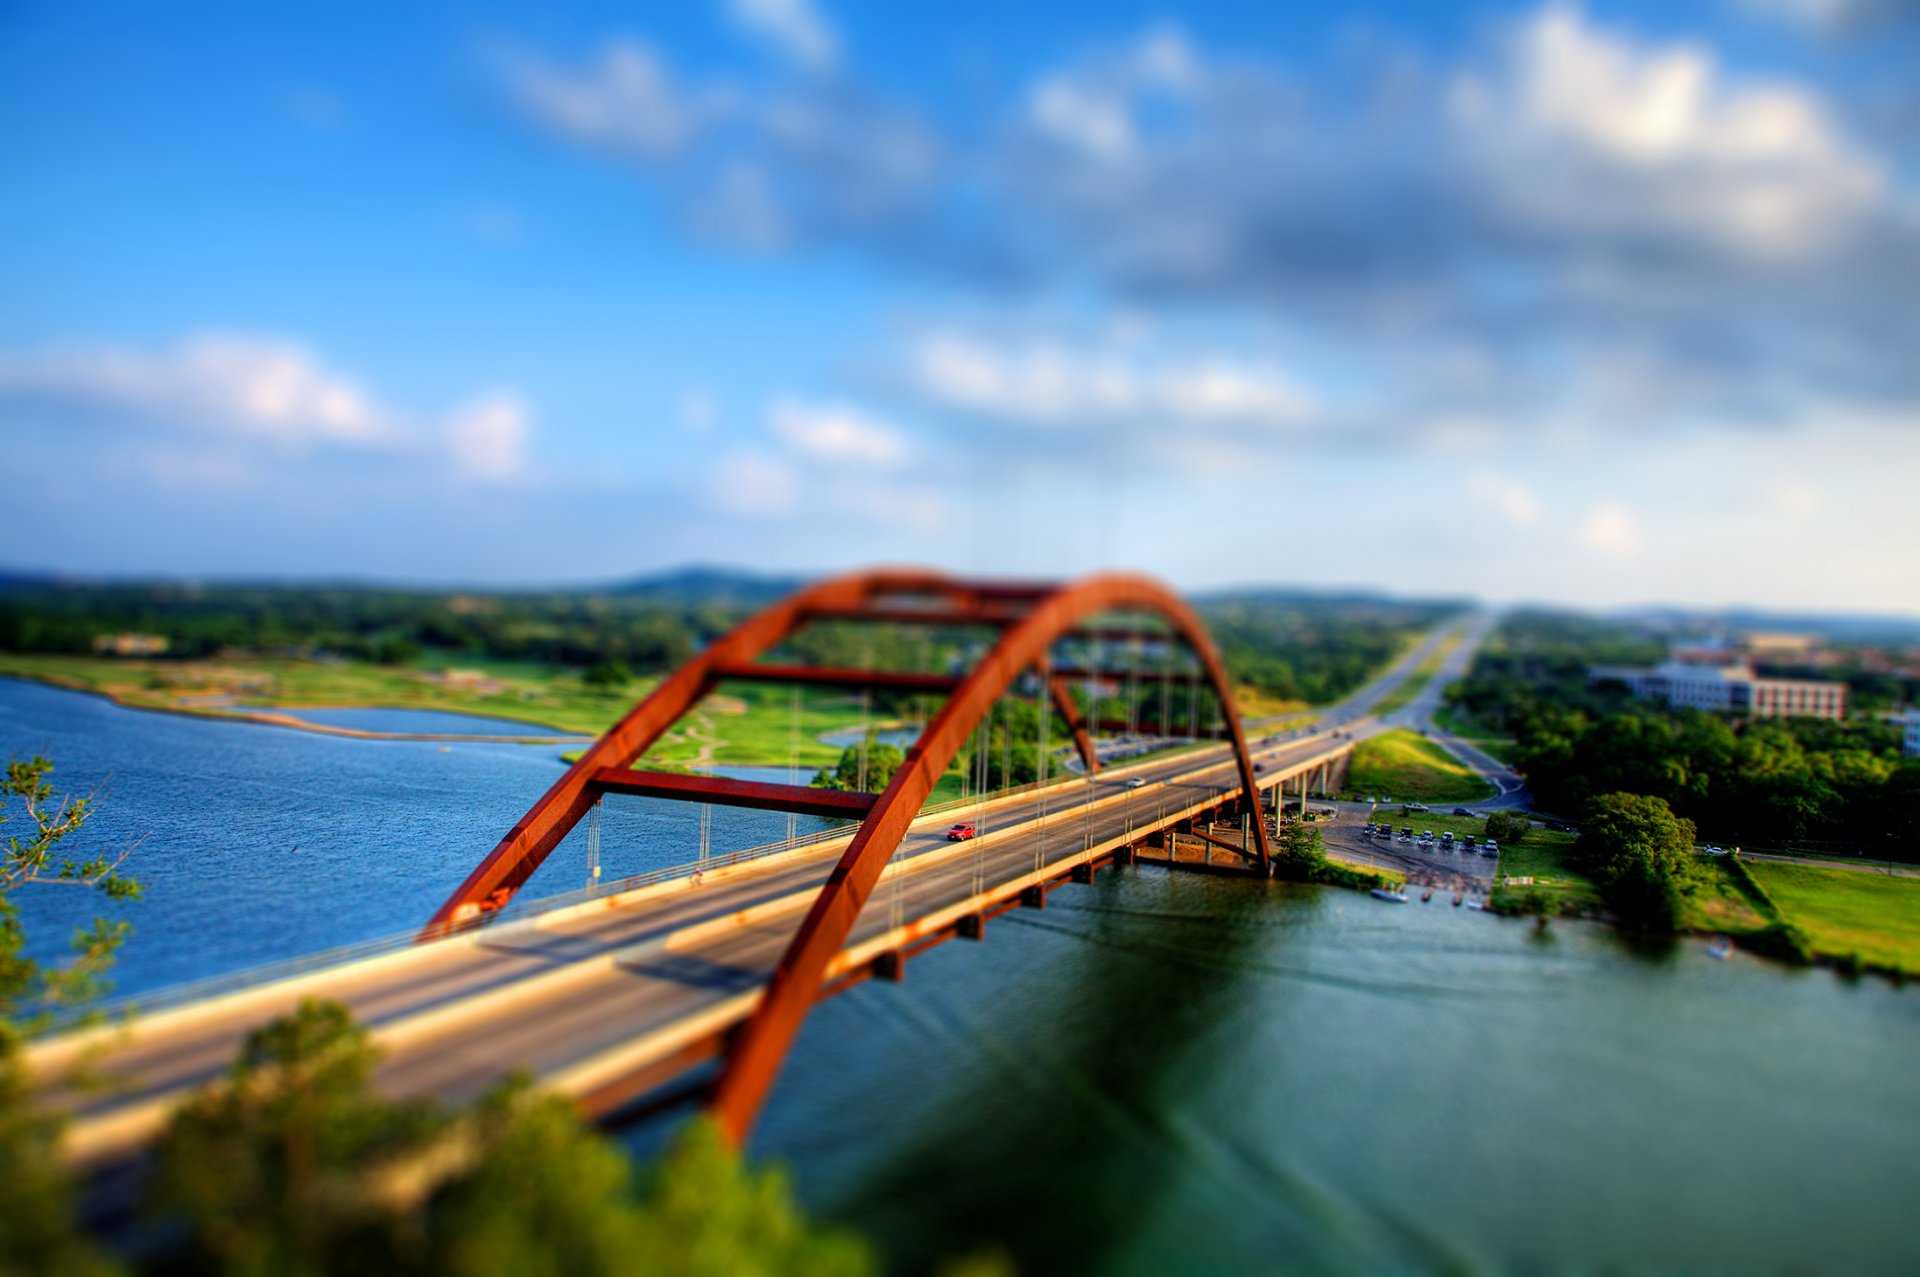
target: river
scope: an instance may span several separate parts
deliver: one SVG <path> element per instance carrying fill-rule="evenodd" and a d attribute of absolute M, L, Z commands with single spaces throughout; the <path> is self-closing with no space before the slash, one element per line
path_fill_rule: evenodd
<path fill-rule="evenodd" d="M 1006 1246 L 1028 1273 L 1707 1271 L 1920 1271 L 1920 992 L 1750 960 L 1713 961 L 1692 944 L 1647 951 L 1595 926 L 1559 923 L 1549 930 L 1435 904 L 1390 906 L 1350 893 L 1134 869 L 993 921 L 984 944 L 954 942 L 911 962 L 904 985 L 869 983 L 815 1010 L 768 1108 L 754 1150 L 787 1162 L 808 1205 L 871 1233 L 908 1269 L 990 1240 Z M 145 834 L 130 864 L 148 886 L 120 971 L 122 989 L 138 989 L 415 925 L 559 772 L 553 747 L 353 740 L 128 711 L 92 698 L 0 679 L 0 752 L 49 751 L 67 785 L 106 784 L 89 842 L 111 848 Z M 690 809 L 610 803 L 604 857 L 612 875 L 691 858 Z M 784 816 L 715 810 L 716 850 L 784 835 Z M 84 911 L 50 891 L 31 902 L 28 924 L 43 933 Z M 542 870 L 537 889 L 579 886 L 584 863 L 571 845 Z"/>

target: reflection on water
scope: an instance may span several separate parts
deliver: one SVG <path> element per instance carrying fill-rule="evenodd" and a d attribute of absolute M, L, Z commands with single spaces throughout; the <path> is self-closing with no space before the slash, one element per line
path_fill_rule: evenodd
<path fill-rule="evenodd" d="M 1254 884 L 1138 869 L 1053 896 L 1046 911 L 997 919 L 983 945 L 952 943 L 912 964 L 904 986 L 868 985 L 815 1010 L 763 1125 L 757 1149 L 789 1160 L 810 1203 L 877 1233 L 910 1267 L 997 1238 L 1032 1272 L 1272 1272 L 1581 1270 L 1915 1270 L 1920 1248 L 1910 1203 L 1920 1200 L 1919 998 L 1907 991 L 1747 961 L 1717 962 L 1687 944 L 1653 957 L 1623 948 L 1606 929 L 1559 924 L 1543 942 L 1528 924 L 1434 906 L 1393 908 L 1332 890 Z"/>
<path fill-rule="evenodd" d="M 1919 1271 L 1920 994 L 1704 953 L 1693 943 L 1635 951 L 1602 928 L 1557 923 L 1550 931 L 1438 904 L 1386 906 L 1349 893 L 1132 869 L 991 922 L 984 944 L 952 943 L 910 962 L 905 985 L 864 985 L 813 1012 L 761 1126 L 756 1150 L 788 1160 L 810 1205 L 871 1230 L 909 1270 L 989 1239 L 1007 1244 L 1028 1272 Z M 66 789 L 104 791 L 77 854 L 141 841 L 132 866 L 148 887 L 119 974 L 123 989 L 149 988 L 417 925 L 561 770 L 553 747 L 362 741 L 124 710 L 96 698 L 0 679 L 0 753 L 48 752 Z M 607 805 L 604 860 L 612 876 L 691 859 L 697 847 L 697 807 L 635 800 Z M 96 903 L 57 891 L 27 896 L 29 933 L 50 953 Z M 784 815 L 715 808 L 715 852 L 784 837 Z M 536 890 L 566 890 L 584 881 L 583 837 L 574 837 L 541 870 Z"/>

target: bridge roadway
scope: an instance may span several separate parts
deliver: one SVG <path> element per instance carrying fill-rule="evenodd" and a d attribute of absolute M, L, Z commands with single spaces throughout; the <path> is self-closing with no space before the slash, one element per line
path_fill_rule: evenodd
<path fill-rule="evenodd" d="M 646 1065 L 692 1063 L 747 1013 L 798 923 L 846 844 L 842 838 L 719 871 L 498 926 L 139 1018 L 101 1063 L 118 1083 L 111 1093 L 68 1095 L 70 1151 L 82 1163 L 116 1154 L 150 1136 L 185 1091 L 215 1077 L 230 1063 L 246 1030 L 312 996 L 341 1000 L 371 1027 L 386 1053 L 378 1083 L 391 1093 L 464 1097 L 485 1088 L 514 1066 L 526 1066 L 556 1087 L 607 1107 L 626 1097 L 607 1088 L 644 1084 Z M 843 972 L 932 935 L 943 913 L 965 916 L 1040 879 L 1060 877 L 1092 849 L 1130 844 L 1152 828 L 1213 805 L 1235 783 L 1225 747 L 1209 747 L 918 821 L 868 903 L 838 969 Z M 1318 767 L 1348 744 L 1320 736 L 1262 749 L 1263 782 Z M 38 1045 L 31 1056 L 36 1075 L 49 1079 L 100 1034 L 83 1034 Z M 983 832 L 971 842 L 949 843 L 944 831 L 954 819 L 971 817 Z"/>
<path fill-rule="evenodd" d="M 339 999 L 370 1027 L 384 1054 L 376 1082 L 387 1093 L 467 1098 L 523 1066 L 594 1113 L 611 1111 L 719 1053 L 730 1030 L 748 1014 L 806 910 L 849 840 L 842 838 L 484 928 L 140 1016 L 130 1026 L 51 1038 L 31 1048 L 28 1067 L 72 1118 L 66 1134 L 68 1156 L 81 1166 L 105 1166 L 139 1152 L 185 1095 L 225 1071 L 248 1030 L 312 997 Z M 1238 786 L 1228 746 L 1204 747 L 921 818 L 903 841 L 829 975 L 829 990 L 889 965 L 1020 902 L 1140 841 L 1147 833 L 1211 809 Z M 1255 741 L 1262 791 L 1320 769 L 1380 726 L 1360 714 L 1421 658 L 1426 643 L 1346 704 L 1342 729 Z M 105 1091 L 73 1092 L 59 1079 L 92 1050 L 114 1085 Z M 969 842 L 948 843 L 944 832 L 955 819 L 973 819 L 981 834 Z"/>

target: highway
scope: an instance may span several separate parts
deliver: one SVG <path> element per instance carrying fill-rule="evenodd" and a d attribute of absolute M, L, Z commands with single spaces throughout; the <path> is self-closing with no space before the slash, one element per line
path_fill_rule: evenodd
<path fill-rule="evenodd" d="M 82 1166 L 110 1164 L 140 1150 L 184 1096 L 226 1070 L 248 1030 L 312 997 L 338 999 L 371 1029 L 384 1054 L 376 1082 L 387 1094 L 469 1098 L 520 1066 L 594 1111 L 609 1110 L 711 1056 L 746 1015 L 848 840 L 844 837 L 366 958 L 140 1016 L 127 1028 L 76 1033 L 35 1043 L 28 1056 L 35 1081 L 73 1118 L 66 1135 L 68 1155 Z M 857 976 L 883 955 L 901 956 L 1085 865 L 1139 841 L 1145 831 L 1212 807 L 1238 783 L 1227 745 L 1206 745 L 921 818 L 915 823 L 867 904 L 828 979 Z M 1263 789 L 1320 768 L 1384 725 L 1365 713 L 1441 641 L 1431 635 L 1380 678 L 1326 715 L 1327 725 L 1252 740 Z M 67 1071 L 105 1045 L 95 1066 L 115 1083 L 103 1091 L 74 1091 L 62 1081 Z M 947 825 L 962 819 L 976 823 L 978 838 L 949 843 Z"/>

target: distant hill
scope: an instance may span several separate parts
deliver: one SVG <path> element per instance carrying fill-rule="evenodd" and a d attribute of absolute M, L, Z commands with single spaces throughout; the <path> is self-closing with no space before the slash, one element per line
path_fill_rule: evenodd
<path fill-rule="evenodd" d="M 0 593 L 17 590 L 44 588 L 61 583 L 64 578 L 52 573 L 0 568 Z"/>
<path fill-rule="evenodd" d="M 1477 606 L 1474 600 L 1462 597 L 1416 596 L 1391 594 L 1383 591 L 1358 588 L 1318 588 L 1276 585 L 1237 585 L 1187 592 L 1187 597 L 1196 604 L 1255 604 L 1291 606 L 1338 607 L 1363 607 L 1465 609 Z"/>
<path fill-rule="evenodd" d="M 580 592 L 676 603 L 733 604 L 759 604 L 772 601 L 789 593 L 806 583 L 808 577 L 760 574 L 745 570 L 706 565 L 691 565 L 636 577 Z"/>
<path fill-rule="evenodd" d="M 1619 619 L 1664 630 L 1696 629 L 1773 631 L 1820 634 L 1830 641 L 1843 642 L 1906 644 L 1920 642 L 1920 616 L 1772 612 L 1752 609 L 1702 610 L 1668 605 L 1618 609 L 1607 614 Z"/>

